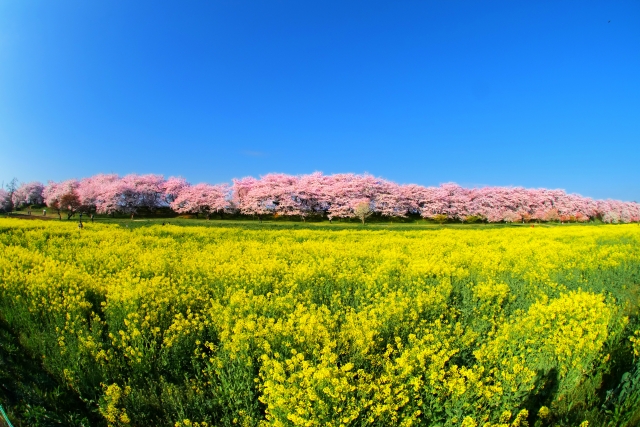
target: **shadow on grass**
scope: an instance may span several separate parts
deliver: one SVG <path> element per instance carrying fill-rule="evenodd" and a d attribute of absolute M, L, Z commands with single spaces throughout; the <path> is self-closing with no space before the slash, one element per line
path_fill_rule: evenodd
<path fill-rule="evenodd" d="M 59 383 L 47 372 L 43 368 L 40 362 L 28 355 L 20 345 L 19 340 L 9 329 L 5 323 L 0 320 L 0 401 L 14 427 L 40 427 L 59 426 L 84 427 L 105 425 L 100 415 L 89 410 L 85 404 L 71 391 Z M 0 426 L 4 426 L 4 421 L 0 421 Z"/>

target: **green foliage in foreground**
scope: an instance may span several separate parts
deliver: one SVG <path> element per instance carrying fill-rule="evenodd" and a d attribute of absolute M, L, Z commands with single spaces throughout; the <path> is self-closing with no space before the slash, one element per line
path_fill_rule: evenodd
<path fill-rule="evenodd" d="M 87 427 L 101 424 L 103 420 L 96 414 L 91 412 L 85 403 L 80 400 L 66 385 L 61 383 L 44 369 L 40 360 L 27 353 L 20 343 L 19 339 L 6 326 L 3 321 L 0 325 L 0 401 L 14 427 L 41 427 L 58 426 Z M 4 427 L 5 423 L 0 419 L 0 426 Z"/>

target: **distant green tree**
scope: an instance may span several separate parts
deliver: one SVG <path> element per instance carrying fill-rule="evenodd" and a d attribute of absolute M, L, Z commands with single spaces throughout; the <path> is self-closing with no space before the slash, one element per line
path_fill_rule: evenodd
<path fill-rule="evenodd" d="M 471 224 L 478 222 L 483 220 L 483 217 L 478 215 L 469 215 L 471 216 L 467 216 L 464 220 L 464 222 Z"/>
<path fill-rule="evenodd" d="M 366 202 L 365 201 L 358 203 L 358 204 L 354 210 L 355 215 L 360 219 L 364 226 L 365 222 L 366 218 L 370 216 L 373 212 L 370 202 Z"/>
<path fill-rule="evenodd" d="M 446 214 L 437 214 L 433 216 L 432 219 L 440 224 L 442 224 L 447 221 L 448 218 Z"/>

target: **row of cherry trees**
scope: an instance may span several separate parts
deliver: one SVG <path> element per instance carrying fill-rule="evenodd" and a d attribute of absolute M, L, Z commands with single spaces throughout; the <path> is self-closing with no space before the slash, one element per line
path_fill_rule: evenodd
<path fill-rule="evenodd" d="M 325 216 L 329 218 L 351 218 L 365 205 L 371 212 L 388 217 L 403 217 L 414 215 L 440 220 L 504 222 L 529 221 L 574 221 L 583 222 L 597 217 L 606 223 L 635 222 L 640 221 L 640 207 L 639 203 L 610 200 L 597 200 L 557 190 L 502 187 L 464 188 L 452 182 L 435 187 L 426 187 L 412 184 L 402 185 L 369 175 L 344 174 L 326 175 L 314 173 L 307 175 L 295 176 L 283 174 L 270 174 L 258 179 L 251 177 L 233 180 L 232 185 L 203 183 L 192 185 L 182 178 L 172 177 L 166 180 L 160 175 L 129 175 L 101 174 L 79 180 L 75 179 L 43 185 L 37 182 L 26 183 L 16 187 L 10 192 L 0 189 L 0 209 L 9 210 L 14 206 L 45 204 L 59 213 L 66 212 L 69 218 L 76 212 L 121 213 L 133 215 L 141 211 L 167 207 L 180 214 L 201 214 L 209 218 L 212 214 L 237 213 L 256 216 L 271 215 L 298 217 L 304 219 L 313 216 Z"/>

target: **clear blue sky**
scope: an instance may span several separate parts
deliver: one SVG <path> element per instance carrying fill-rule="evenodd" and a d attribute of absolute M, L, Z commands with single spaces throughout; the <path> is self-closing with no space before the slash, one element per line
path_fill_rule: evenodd
<path fill-rule="evenodd" d="M 21 181 L 78 178 L 102 172 L 180 175 L 192 182 L 223 182 L 238 177 L 276 172 L 299 174 L 316 171 L 369 173 L 402 183 L 433 185 L 452 180 L 463 185 L 507 185 L 559 188 L 593 197 L 640 201 L 640 3 L 636 1 L 501 1 L 385 1 L 200 1 L 49 1 L 1 0 L 0 5 L 0 181 L 18 177 Z"/>

